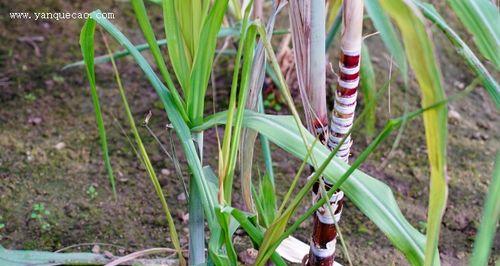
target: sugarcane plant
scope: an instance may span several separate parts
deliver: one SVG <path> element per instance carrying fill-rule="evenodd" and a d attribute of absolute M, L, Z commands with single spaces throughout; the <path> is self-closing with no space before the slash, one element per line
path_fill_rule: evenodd
<path fill-rule="evenodd" d="M 166 199 L 147 156 L 147 150 L 138 133 L 114 59 L 128 55 L 134 59 L 157 94 L 185 155 L 190 173 L 188 200 L 189 204 L 189 251 L 187 257 L 189 264 L 237 265 L 238 261 L 233 235 L 239 227 L 244 230 L 258 251 L 255 265 L 265 265 L 269 260 L 278 265 L 286 265 L 285 260 L 313 265 L 329 265 L 333 263 L 337 233 L 344 195 L 376 225 L 412 265 L 439 265 L 439 259 L 437 247 L 441 217 L 445 207 L 447 188 L 445 178 L 446 104 L 469 93 L 474 86 L 457 95 L 445 97 L 432 43 L 420 12 L 440 27 L 468 60 L 469 64 L 498 106 L 499 101 L 499 86 L 483 65 L 431 6 L 416 1 L 388 0 L 347 0 L 342 4 L 341 19 L 326 19 L 326 10 L 338 10 L 339 1 L 331 1 L 332 8 L 327 8 L 324 0 L 290 0 L 290 19 L 297 75 L 305 120 L 305 128 L 271 45 L 274 20 L 287 1 L 275 1 L 266 26 L 258 19 L 251 19 L 253 1 L 202 1 L 170 0 L 157 1 L 162 8 L 166 40 L 157 40 L 142 0 L 131 0 L 132 7 L 147 44 L 134 46 L 120 30 L 97 11 L 91 13 L 81 32 L 80 41 L 101 141 L 103 155 L 112 185 L 114 181 L 95 73 L 95 65 L 111 60 L 127 117 L 136 142 L 130 141 L 147 172 L 160 200 L 168 222 L 170 234 L 180 264 L 187 264 Z M 360 69 L 370 64 L 361 64 L 363 4 L 398 66 L 405 86 L 409 86 L 409 64 L 422 92 L 422 107 L 389 120 L 384 128 L 352 162 L 348 163 L 352 142 L 351 133 L 355 132 L 388 86 L 384 85 L 354 118 Z M 431 173 L 431 179 L 427 236 L 418 231 L 403 216 L 389 186 L 357 169 L 392 132 L 420 115 L 424 120 Z M 217 38 L 224 35 L 223 23 L 232 31 L 237 44 L 234 60 L 228 110 L 206 116 L 205 108 L 206 94 L 217 50 Z M 285 195 L 279 204 L 276 196 L 269 141 L 302 161 Z M 326 48 L 335 34 L 325 32 L 327 24 L 333 30 L 343 24 L 340 46 L 339 76 L 334 95 L 334 107 L 329 120 L 326 96 Z M 266 115 L 262 106 L 261 91 L 265 73 L 274 73 L 274 80 L 292 115 Z M 203 132 L 220 125 L 225 126 L 216 167 L 205 164 Z M 97 60 L 94 55 L 94 32 L 98 25 L 126 49 Z M 267 164 L 265 174 L 258 180 L 252 172 L 253 148 L 258 135 Z M 291 237 L 300 224 L 313 217 L 313 236 L 305 247 Z M 240 175 L 245 208 L 238 210 L 233 202 L 238 155 L 242 159 Z M 289 223 L 312 190 L 314 199 L 312 207 Z M 296 186 L 308 164 L 313 170 L 303 187 Z M 152 53 L 157 72 L 139 51 L 146 49 Z M 296 259 L 282 248 L 292 242 L 293 252 L 302 256 Z M 396 34 L 389 17 L 395 21 L 401 33 L 404 47 Z M 468 12 L 459 2 L 451 1 L 456 10 Z M 492 46 L 485 45 L 482 51 L 489 52 Z M 159 45 L 166 45 L 167 53 L 162 52 Z M 482 254 L 473 261 L 485 261 Z M 165 53 L 172 68 L 166 67 Z M 499 55 L 487 52 L 488 59 Z M 339 18 L 336 13 L 328 18 Z M 207 230 L 211 238 L 206 239 Z"/>
<path fill-rule="evenodd" d="M 339 146 L 336 156 L 347 163 L 349 157 L 352 141 L 349 133 L 353 125 L 357 96 L 357 89 L 359 84 L 360 56 L 362 39 L 363 1 L 347 1 L 343 2 L 342 15 L 343 29 L 341 39 L 338 85 L 334 95 L 334 109 L 331 115 L 331 123 L 327 117 L 326 90 L 326 67 L 327 63 L 326 50 L 326 3 L 322 0 L 305 1 L 291 0 L 289 17 L 292 28 L 293 41 L 298 83 L 307 126 L 308 130 L 318 138 L 320 142 L 332 150 Z M 335 246 L 337 239 L 337 224 L 341 216 L 343 205 L 343 192 L 339 190 L 329 200 L 328 204 L 320 208 L 313 216 L 313 230 L 310 242 L 310 252 L 303 262 L 308 265 L 332 265 L 334 261 Z M 329 189 L 334 185 L 322 177 L 312 188 L 313 202 L 317 202 L 321 196 L 320 189 Z"/>

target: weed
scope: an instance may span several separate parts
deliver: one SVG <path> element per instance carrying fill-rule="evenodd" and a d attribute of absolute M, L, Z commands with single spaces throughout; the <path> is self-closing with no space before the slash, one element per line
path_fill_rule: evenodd
<path fill-rule="evenodd" d="M 3 219 L 3 216 L 0 215 L 0 239 L 2 236 L 1 231 L 2 233 L 2 231 L 5 227 L 5 223 Z"/>
<path fill-rule="evenodd" d="M 51 228 L 51 226 L 48 220 L 50 213 L 50 211 L 46 209 L 43 203 L 37 203 L 33 206 L 30 218 L 36 220 L 42 231 L 45 232 L 49 231 Z"/>
<path fill-rule="evenodd" d="M 274 92 L 273 92 L 269 94 L 268 94 L 265 99 L 264 102 L 264 107 L 269 108 L 271 108 L 277 112 L 281 111 L 282 110 L 282 106 L 278 98 Z"/>
<path fill-rule="evenodd" d="M 86 194 L 89 196 L 90 200 L 94 200 L 98 195 L 98 193 L 96 189 L 93 185 L 90 185 L 86 191 Z"/>
<path fill-rule="evenodd" d="M 24 99 L 29 102 L 34 102 L 37 98 L 35 94 L 30 92 L 31 93 L 27 93 L 24 95 Z"/>

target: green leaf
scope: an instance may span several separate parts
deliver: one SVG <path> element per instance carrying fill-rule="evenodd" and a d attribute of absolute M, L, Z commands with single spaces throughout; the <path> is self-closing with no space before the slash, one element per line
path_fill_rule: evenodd
<path fill-rule="evenodd" d="M 95 84 L 94 63 L 94 52 L 93 45 L 95 26 L 95 21 L 87 20 L 85 25 L 82 29 L 80 36 L 80 45 L 86 67 L 87 78 L 89 79 L 91 96 L 94 108 L 94 111 L 96 118 L 101 145 L 101 150 L 103 155 L 105 166 L 107 170 L 109 179 L 115 199 L 117 198 L 116 194 L 115 179 L 112 168 L 109 155 L 106 132 L 98 96 L 97 88 Z"/>
<path fill-rule="evenodd" d="M 436 57 L 432 43 L 428 35 L 418 9 L 410 3 L 399 0 L 382 0 L 381 3 L 386 12 L 394 19 L 398 26 L 402 35 L 408 60 L 418 81 L 422 96 L 422 106 L 425 107 L 445 99 L 445 93 L 441 83 L 440 71 L 436 61 Z M 431 172 L 430 183 L 427 236 L 425 258 L 425 266 L 439 264 L 439 254 L 437 250 L 439 238 L 439 234 L 442 217 L 445 209 L 448 190 L 446 179 L 446 150 L 447 128 L 447 109 L 445 105 L 424 113 L 423 115 L 430 168 Z"/>
<path fill-rule="evenodd" d="M 224 210 L 226 212 L 230 212 L 233 217 L 239 222 L 241 226 L 257 246 L 258 247 L 261 245 L 264 237 L 262 231 L 257 227 L 250 221 L 250 215 L 243 212 L 243 211 L 230 207 L 225 207 Z M 282 266 L 287 265 L 285 261 L 275 252 L 271 255 L 271 260 L 278 266 Z"/>
<path fill-rule="evenodd" d="M 248 27 L 248 31 L 245 35 L 245 38 L 242 44 L 243 62 L 239 92 L 235 91 L 238 86 L 233 86 L 231 92 L 232 96 L 236 97 L 236 93 L 238 93 L 238 102 L 233 133 L 228 135 L 231 139 L 228 154 L 224 154 L 227 159 L 226 163 L 224 181 L 224 193 L 226 202 L 230 204 L 231 200 L 231 194 L 233 187 L 234 172 L 236 164 L 237 154 L 240 143 L 244 111 L 248 96 L 249 88 L 249 80 L 251 72 L 252 60 L 254 54 L 255 40 L 257 31 L 255 25 L 251 25 Z M 238 82 L 238 78 L 237 76 L 233 82 Z M 234 111 L 234 109 L 229 112 Z"/>
<path fill-rule="evenodd" d="M 481 53 L 489 60 L 493 63 L 498 71 L 500 68 L 500 53 L 499 49 L 500 45 L 500 15 L 498 11 L 498 7 L 488 0 L 475 0 L 471 1 L 457 0 L 447 0 L 458 17 L 468 30 L 474 36 L 474 40 Z"/>
<path fill-rule="evenodd" d="M 423 3 L 417 0 L 412 1 L 422 10 L 423 14 L 439 28 L 448 38 L 456 48 L 458 52 L 466 61 L 473 72 L 480 78 L 483 85 L 496 105 L 497 109 L 500 109 L 500 87 L 496 80 L 491 75 L 486 68 L 467 45 L 451 27 L 446 22 L 437 12 L 431 4 Z"/>
<path fill-rule="evenodd" d="M 491 252 L 493 241 L 495 237 L 497 225 L 500 217 L 500 153 L 497 153 L 494 172 L 493 173 L 493 177 L 489 187 L 488 193 L 486 197 L 482 218 L 474 244 L 474 250 L 469 265 L 473 266 L 484 265 L 488 265 L 488 258 Z"/>
<path fill-rule="evenodd" d="M 223 239 L 225 240 L 225 249 L 230 262 L 234 262 L 238 261 L 237 255 L 232 240 L 232 233 L 230 229 L 231 217 L 230 213 L 222 211 L 222 210 L 219 205 L 218 207 L 217 205 L 215 212 L 222 230 L 222 234 L 224 235 Z"/>
<path fill-rule="evenodd" d="M 156 193 L 159 198 L 163 208 L 169 228 L 171 238 L 173 244 L 177 251 L 179 260 L 181 265 L 185 265 L 186 263 L 182 254 L 182 251 L 173 219 L 162 189 L 153 167 L 138 131 L 131 111 L 129 106 L 118 70 L 113 58 L 111 61 L 120 94 L 126 115 L 133 133 L 139 151 L 140 159 L 153 184 Z M 80 40 L 90 48 L 85 51 L 89 52 L 94 50 L 94 38 L 87 39 L 88 35 L 83 35 L 85 36 Z M 95 71 L 93 67 L 93 57 L 89 57 L 88 54 L 83 56 L 90 59 L 86 61 L 90 66 L 86 66 L 93 76 L 95 76 Z M 85 27 L 95 27 L 95 23 L 91 24 L 86 23 Z M 105 39 L 105 45 L 110 55 L 111 51 Z M 88 29 L 89 32 L 95 32 L 91 29 Z M 47 210 L 45 214 L 49 214 Z"/>
<path fill-rule="evenodd" d="M 246 103 L 245 108 L 258 111 L 264 114 L 264 105 L 262 101 L 262 90 L 266 74 L 266 60 L 264 46 L 261 38 L 258 43 L 255 49 L 254 57 L 252 61 L 252 71 L 248 90 L 249 95 Z M 252 174 L 253 158 L 255 146 L 255 142 L 258 134 L 255 131 L 244 129 L 242 133 L 242 138 L 240 150 L 240 176 L 243 199 L 248 210 L 253 210 L 252 201 L 249 191 L 252 184 Z M 265 162 L 266 174 L 264 177 L 270 179 L 271 183 L 274 184 L 274 175 L 272 165 L 271 150 L 270 152 L 269 143 L 265 136 L 259 135 L 262 151 L 262 156 Z M 267 21 L 266 32 L 271 39 L 276 19 L 276 18 L 286 3 L 274 1 L 273 4 L 273 10 Z"/>
<path fill-rule="evenodd" d="M 38 251 L 12 250 L 4 249 L 0 244 L 0 265 L 5 266 L 15 266 L 38 265 L 42 266 L 55 265 L 102 265 L 110 262 L 110 260 L 103 255 L 90 253 L 57 253 Z"/>
<path fill-rule="evenodd" d="M 172 93 L 173 98 L 177 106 L 183 117 L 187 121 L 189 121 L 185 109 L 185 104 L 182 100 L 174 85 L 164 60 L 153 30 L 148 18 L 144 4 L 143 0 L 132 0 L 131 3 L 133 7 L 138 22 L 143 33 L 145 37 L 158 67 L 163 78 Z"/>
<path fill-rule="evenodd" d="M 380 5 L 380 0 L 369 0 L 364 2 L 366 10 L 372 21 L 375 27 L 380 33 L 380 35 L 388 51 L 393 55 L 396 62 L 402 74 L 405 81 L 407 80 L 408 68 L 403 47 L 389 18 Z"/>
<path fill-rule="evenodd" d="M 263 179 L 260 186 L 260 193 L 262 197 L 262 201 L 263 213 L 268 221 L 272 221 L 275 219 L 276 209 L 276 194 L 274 186 L 271 179 L 266 174 Z"/>
<path fill-rule="evenodd" d="M 112 35 L 117 41 L 127 49 L 140 67 L 160 98 L 162 102 L 168 117 L 179 139 L 185 153 L 188 165 L 196 182 L 201 194 L 203 206 L 210 230 L 213 230 L 218 227 L 214 215 L 214 208 L 215 204 L 210 194 L 210 189 L 207 181 L 204 176 L 200 161 L 197 154 L 195 146 L 192 139 L 190 130 L 177 109 L 173 101 L 171 94 L 156 75 L 146 60 L 125 36 L 111 23 L 107 19 L 103 18 L 102 14 L 99 10 L 91 13 L 91 24 L 96 22 Z"/>
<path fill-rule="evenodd" d="M 203 118 L 205 96 L 212 67 L 217 41 L 217 37 L 221 27 L 223 17 L 227 7 L 228 0 L 218 0 L 220 1 L 215 1 L 203 24 L 200 36 L 200 40 L 203 40 L 202 44 L 203 48 L 198 50 L 194 57 L 192 71 L 190 74 L 190 81 L 189 86 L 190 90 L 186 93 L 187 111 L 193 125 L 196 125 L 202 122 Z"/>
<path fill-rule="evenodd" d="M 163 0 L 163 14 L 165 31 L 169 56 L 170 60 L 178 81 L 180 83 L 185 95 L 189 94 L 189 78 L 191 70 L 191 62 L 187 55 L 187 48 L 180 28 L 175 6 L 175 0 Z"/>
<path fill-rule="evenodd" d="M 361 171 L 357 170 L 342 184 L 341 189 L 351 201 L 381 229 L 391 241 L 407 258 L 414 265 L 422 264 L 424 256 L 425 238 L 420 232 L 409 224 L 402 214 L 389 187 L 376 179 L 367 175 Z M 271 116 L 247 111 L 245 115 L 244 126 L 255 130 L 264 135 L 272 142 L 300 159 L 307 158 L 307 148 L 303 145 L 296 145 L 303 142 L 301 134 L 293 118 L 289 116 Z M 335 157 L 322 173 L 335 184 L 350 166 Z M 225 113 L 219 113 L 208 118 L 202 126 L 192 129 L 195 130 L 204 130 L 226 121 Z M 312 152 L 316 160 L 320 165 L 328 156 L 331 152 L 322 145 L 314 145 Z M 315 137 L 306 132 L 307 147 L 309 147 L 315 143 Z M 283 231 L 277 230 L 277 232 L 284 232 L 284 224 Z M 302 126 L 301 130 L 305 130 Z"/>
<path fill-rule="evenodd" d="M 375 102 L 376 90 L 375 88 L 376 84 L 375 75 L 369 52 L 367 47 L 363 42 L 361 53 L 361 57 L 363 61 L 360 67 L 360 75 L 361 79 L 360 86 L 364 101 L 364 105 L 370 107 L 367 111 L 365 126 L 365 131 L 368 137 L 372 137 L 375 133 L 376 113 L 376 107 Z"/>

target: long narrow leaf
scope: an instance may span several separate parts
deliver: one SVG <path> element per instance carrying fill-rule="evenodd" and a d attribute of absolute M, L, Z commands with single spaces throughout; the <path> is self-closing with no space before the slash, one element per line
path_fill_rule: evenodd
<path fill-rule="evenodd" d="M 368 137 L 372 137 L 375 133 L 376 111 L 376 105 L 374 104 L 376 91 L 375 93 L 375 75 L 369 52 L 367 47 L 364 43 L 362 46 L 361 55 L 363 59 L 363 62 L 360 67 L 360 71 L 361 81 L 360 86 L 363 96 L 365 106 L 370 106 L 366 117 L 365 130 Z"/>
<path fill-rule="evenodd" d="M 408 223 L 402 214 L 389 187 L 380 181 L 356 169 L 340 188 L 351 201 L 383 231 L 393 244 L 397 248 L 402 252 L 413 265 L 418 265 L 423 263 L 424 256 L 425 240 L 424 236 Z M 303 142 L 300 130 L 306 130 L 298 128 L 292 117 L 288 116 L 271 116 L 247 111 L 245 115 L 244 126 L 255 130 L 264 135 L 272 142 L 300 159 L 307 158 L 307 148 L 303 145 L 296 145 Z M 334 184 L 350 166 L 335 157 L 326 168 L 323 174 Z M 226 121 L 225 113 L 221 113 L 211 117 L 201 126 L 192 130 L 204 130 Z M 321 145 L 314 145 L 312 152 L 320 165 L 327 158 L 330 152 L 327 148 Z M 316 139 L 310 134 L 306 132 L 307 147 L 312 146 Z"/>
<path fill-rule="evenodd" d="M 440 71 L 436 61 L 433 46 L 430 40 L 418 9 L 410 3 L 402 0 L 381 0 L 382 7 L 396 22 L 401 32 L 408 60 L 414 72 L 422 94 L 422 107 L 445 99 L 445 94 L 441 82 Z M 439 254 L 437 250 L 442 217 L 445 209 L 448 190 L 446 179 L 446 150 L 447 128 L 447 109 L 445 105 L 425 113 L 423 116 L 430 169 L 430 185 L 425 260 L 426 266 L 439 264 Z"/>
<path fill-rule="evenodd" d="M 258 134 L 255 131 L 244 129 L 242 133 L 241 149 L 240 154 L 240 173 L 243 198 L 248 210 L 253 210 L 251 195 L 250 193 L 252 184 L 252 174 L 253 158 L 255 143 Z M 266 59 L 264 46 L 262 40 L 259 40 L 255 50 L 255 55 L 252 61 L 252 71 L 249 88 L 249 95 L 246 104 L 246 109 L 255 110 L 264 113 L 264 109 L 262 101 L 262 89 L 264 82 L 266 70 Z M 266 167 L 266 174 L 264 178 L 269 180 L 274 186 L 274 176 L 272 166 L 272 159 L 268 141 L 263 135 L 259 136 L 262 148 L 262 153 Z M 273 6 L 273 11 L 268 20 L 266 27 L 266 31 L 268 39 L 272 38 L 275 21 L 278 14 L 285 5 L 285 1 L 274 1 Z"/>
<path fill-rule="evenodd" d="M 182 100 L 178 92 L 175 88 L 169 72 L 166 65 L 161 53 L 159 46 L 148 18 L 144 4 L 143 0 L 132 0 L 131 2 L 136 15 L 137 20 L 144 35 L 146 39 L 157 65 L 164 80 L 167 84 L 171 91 L 173 98 L 176 104 L 184 119 L 187 121 L 189 120 L 185 111 L 185 104 Z"/>
<path fill-rule="evenodd" d="M 203 118 L 205 95 L 212 69 L 212 65 L 217 42 L 217 35 L 221 27 L 223 17 L 227 7 L 228 0 L 220 0 L 215 1 L 203 25 L 201 32 L 200 39 L 203 40 L 203 49 L 200 49 L 193 60 L 193 64 L 192 71 L 190 75 L 190 91 L 186 94 L 187 110 L 193 124 L 195 125 L 202 122 Z"/>
<path fill-rule="evenodd" d="M 224 188 L 225 189 L 224 193 L 226 202 L 231 203 L 231 196 L 235 166 L 240 143 L 243 120 L 243 116 L 245 108 L 246 100 L 248 96 L 249 80 L 251 72 L 251 59 L 253 58 L 256 34 L 257 33 L 255 25 L 251 25 L 248 30 L 248 32 L 244 41 L 243 52 L 243 61 L 244 61 L 242 69 L 241 84 L 238 96 L 238 104 L 235 123 L 234 127 L 234 131 L 231 137 L 231 146 L 229 152 L 227 169 L 226 173 Z"/>
<path fill-rule="evenodd" d="M 79 265 L 102 265 L 110 262 L 110 259 L 104 255 L 91 253 L 58 253 L 39 251 L 13 250 L 5 249 L 0 244 L 0 264 L 3 266 L 15 266 L 38 265 Z"/>
<path fill-rule="evenodd" d="M 401 71 L 402 75 L 406 83 L 408 68 L 405 56 L 405 52 L 401 43 L 396 34 L 394 27 L 386 14 L 380 5 L 380 0 L 369 0 L 365 2 L 365 7 L 375 27 L 380 33 L 380 35 L 388 51 L 393 55 L 396 62 Z"/>
<path fill-rule="evenodd" d="M 101 145 L 101 149 L 108 174 L 108 176 L 115 199 L 116 199 L 116 194 L 115 181 L 109 155 L 106 133 L 98 96 L 94 71 L 94 51 L 93 44 L 95 28 L 95 22 L 89 20 L 82 29 L 80 36 L 80 43 L 81 49 L 86 66 L 86 71 L 88 79 L 89 79 L 91 95 L 99 133 Z"/>
<path fill-rule="evenodd" d="M 108 20 L 103 17 L 101 11 L 97 10 L 90 14 L 90 25 L 95 28 L 95 21 L 109 33 L 122 45 L 129 51 L 155 90 L 163 104 L 168 117 L 179 139 L 184 151 L 190 169 L 199 188 L 205 213 L 207 217 L 208 224 L 211 229 L 217 228 L 217 224 L 213 213 L 215 204 L 210 194 L 210 188 L 204 176 L 200 160 L 199 160 L 195 146 L 191 137 L 191 132 L 174 104 L 171 94 L 161 82 L 145 59 L 126 37 Z"/>
<path fill-rule="evenodd" d="M 425 16 L 431 21 L 436 24 L 439 29 L 444 33 L 456 48 L 458 52 L 466 61 L 473 72 L 480 78 L 482 83 L 499 110 L 500 108 L 500 87 L 496 80 L 492 76 L 470 48 L 450 26 L 446 22 L 439 14 L 432 5 L 415 0 L 413 1 L 422 11 Z"/>
<path fill-rule="evenodd" d="M 112 58 L 111 62 L 120 94 L 124 108 L 125 113 L 129 122 L 130 127 L 133 133 L 138 149 L 138 154 L 145 169 L 152 182 L 157 195 L 159 197 L 169 228 L 171 240 L 178 254 L 179 261 L 181 265 L 186 265 L 185 259 L 183 257 L 179 239 L 171 213 L 164 194 L 156 174 L 143 143 L 136 126 L 125 92 L 115 61 Z M 105 38 L 104 41 L 109 54 L 111 54 L 111 51 Z M 94 45 L 93 40 L 82 40 L 89 43 L 90 47 Z M 93 73 L 94 69 L 92 69 Z"/>
<path fill-rule="evenodd" d="M 480 265 L 488 265 L 488 259 L 496 232 L 497 225 L 500 217 L 500 153 L 497 153 L 494 172 L 492 180 L 490 184 L 484 207 L 482 219 L 474 244 L 473 254 L 469 265 L 473 266 Z"/>
<path fill-rule="evenodd" d="M 500 14 L 498 11 L 498 7 L 492 2 L 488 0 L 475 0 L 471 1 L 457 0 L 447 0 L 456 14 L 469 31 L 473 34 L 475 42 L 481 53 L 494 64 L 497 70 L 500 69 Z"/>
<path fill-rule="evenodd" d="M 189 94 L 189 80 L 191 65 L 191 63 L 187 55 L 185 42 L 181 32 L 175 7 L 175 0 L 163 0 L 163 14 L 165 31 L 169 56 L 172 65 L 178 81 L 180 83 L 185 95 Z"/>

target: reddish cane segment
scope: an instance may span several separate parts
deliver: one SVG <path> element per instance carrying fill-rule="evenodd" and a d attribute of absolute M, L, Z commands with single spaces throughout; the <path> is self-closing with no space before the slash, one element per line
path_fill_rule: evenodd
<path fill-rule="evenodd" d="M 350 134 L 348 134 L 353 125 L 355 109 L 357 101 L 357 91 L 359 83 L 360 56 L 362 36 L 363 0 L 345 0 L 343 3 L 343 27 L 339 68 L 338 86 L 335 94 L 334 109 L 332 114 L 327 145 L 330 150 L 335 149 L 344 137 L 346 138 L 342 145 L 340 146 L 336 156 L 348 163 L 352 141 Z M 343 205 L 343 192 L 339 190 L 330 198 L 328 203 L 317 210 L 314 217 L 313 233 L 310 252 L 308 258 L 304 258 L 304 264 L 309 265 L 333 265 L 335 256 L 335 249 L 337 233 L 336 226 L 341 216 Z M 313 188 L 313 203 L 320 199 L 320 184 L 318 181 Z M 333 186 L 324 179 L 325 189 L 328 190 Z M 332 216 L 330 210 L 334 211 Z"/>
<path fill-rule="evenodd" d="M 359 71 L 361 39 L 361 30 L 363 14 L 363 0 L 344 0 L 343 7 L 343 28 L 341 46 L 342 54 L 341 54 L 339 83 L 335 98 L 334 109 L 330 123 L 329 123 L 326 101 L 326 73 L 325 20 L 326 0 L 290 0 L 290 11 L 289 15 L 291 27 L 297 78 L 300 94 L 303 104 L 307 129 L 318 138 L 319 142 L 333 150 L 347 134 L 352 126 L 357 94 L 357 88 L 359 81 Z M 310 254 L 304 258 L 304 265 L 332 265 L 334 261 L 335 246 L 337 233 L 336 224 L 340 219 L 344 195 L 342 191 L 337 191 L 326 204 L 315 212 L 313 232 L 310 242 Z M 320 185 L 325 184 L 327 190 L 334 185 L 322 178 L 316 183 L 312 192 L 314 204 L 318 201 L 323 190 Z M 347 162 L 352 142 L 349 135 L 340 149 L 336 155 Z"/>
<path fill-rule="evenodd" d="M 348 162 L 352 140 L 349 134 L 347 135 L 351 128 L 354 120 L 354 114 L 357 101 L 357 91 L 359 83 L 359 72 L 360 56 L 359 51 L 347 51 L 343 50 L 341 53 L 341 61 L 339 65 L 340 73 L 338 80 L 338 86 L 335 95 L 334 109 L 332 113 L 332 120 L 330 126 L 330 135 L 328 143 L 328 147 L 332 149 L 336 148 L 344 137 L 346 137 L 346 139 L 339 149 L 337 156 L 346 162 Z"/>

